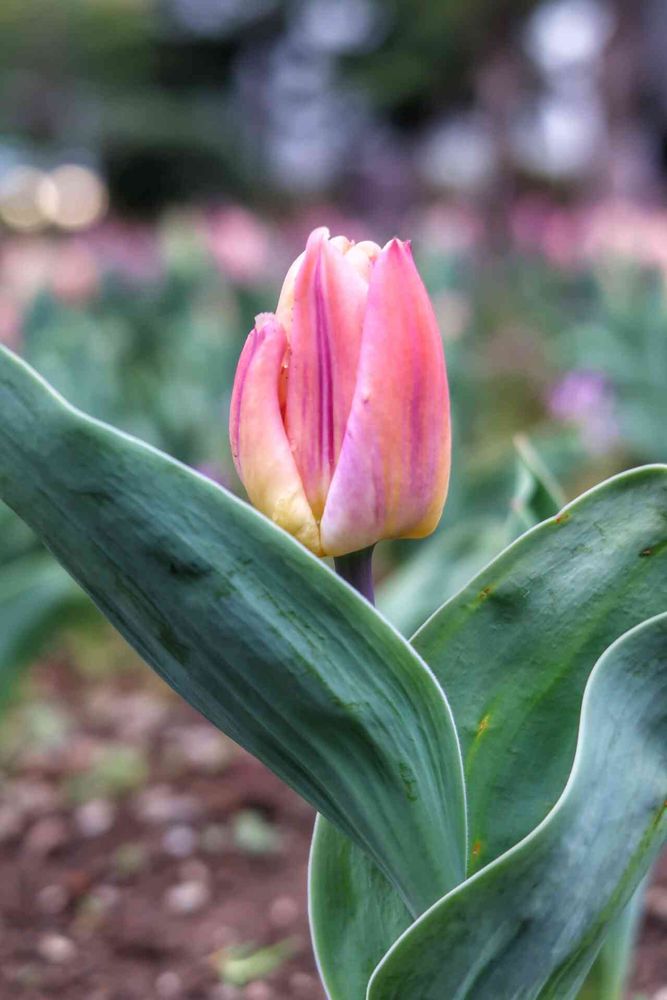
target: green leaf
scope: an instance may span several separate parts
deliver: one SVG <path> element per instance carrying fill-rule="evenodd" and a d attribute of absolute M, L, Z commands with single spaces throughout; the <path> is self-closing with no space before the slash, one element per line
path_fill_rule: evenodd
<path fill-rule="evenodd" d="M 610 920 L 619 914 L 638 886 L 667 835 L 667 617 L 663 614 L 635 628 L 615 643 L 598 662 L 585 694 L 577 752 L 570 780 L 560 800 L 544 822 L 522 842 L 457 889 L 421 917 L 394 946 L 373 975 L 368 992 L 369 1000 L 403 1000 L 407 997 L 432 1000 L 492 997 L 496 1000 L 567 1000 L 575 996 L 600 946 Z"/>
<path fill-rule="evenodd" d="M 321 977 L 331 1000 L 363 1000 L 372 972 L 393 943 L 412 923 L 413 918 L 397 893 L 368 855 L 324 818 L 318 815 L 311 849 L 309 875 L 309 914 L 313 945 Z"/>
<path fill-rule="evenodd" d="M 667 466 L 654 466 L 629 472 L 609 480 L 572 503 L 557 517 L 523 535 L 431 619 L 413 639 L 445 687 L 462 731 L 473 847 L 470 868 L 482 865 L 515 844 L 535 827 L 560 795 L 570 772 L 584 686 L 599 655 L 626 629 L 667 608 Z M 335 1000 L 363 997 L 357 988 L 369 964 L 394 942 L 397 923 L 393 916 L 398 902 L 390 886 L 378 879 L 373 863 L 338 833 L 318 824 L 313 845 L 310 888 L 321 901 L 311 909 L 312 931 L 323 975 Z M 368 939 L 354 899 L 373 891 L 378 895 L 373 935 Z M 334 956 L 358 943 L 357 968 L 345 971 L 347 993 Z M 327 858 L 327 851 L 337 854 L 337 866 Z M 336 899 L 326 914 L 325 899 Z"/>
<path fill-rule="evenodd" d="M 423 545 L 420 550 L 389 576 L 378 589 L 378 606 L 380 611 L 403 635 L 410 636 L 443 601 L 457 592 L 495 556 L 508 543 L 507 530 L 502 518 L 486 517 L 462 519 L 451 526 L 444 525 L 435 537 Z"/>
<path fill-rule="evenodd" d="M 509 848 L 534 828 L 559 797 L 572 764 L 582 694 L 594 662 L 615 639 L 638 623 L 667 609 L 667 466 L 647 466 L 614 477 L 580 497 L 559 514 L 523 535 L 426 623 L 413 639 L 413 645 L 432 668 L 451 702 L 463 750 L 469 810 L 471 867 L 477 869 Z"/>
<path fill-rule="evenodd" d="M 651 876 L 647 876 L 636 891 L 627 905 L 611 924 L 601 949 L 578 995 L 578 1000 L 623 1000 L 632 963 L 633 953 L 643 909 L 646 885 Z"/>
<path fill-rule="evenodd" d="M 511 511 L 507 526 L 508 535 L 510 540 L 534 525 L 558 513 L 559 509 L 565 505 L 566 498 L 558 483 L 526 435 L 517 435 L 514 440 L 517 457 L 517 476 L 514 494 L 511 501 Z"/>
<path fill-rule="evenodd" d="M 187 700 L 270 767 L 369 852 L 416 914 L 462 879 L 465 853 L 465 807 L 459 748 L 448 705 L 436 680 L 408 644 L 358 595 L 288 535 L 216 485 L 155 450 L 72 409 L 18 358 L 0 352 L 0 495 L 29 524 L 140 654 Z"/>

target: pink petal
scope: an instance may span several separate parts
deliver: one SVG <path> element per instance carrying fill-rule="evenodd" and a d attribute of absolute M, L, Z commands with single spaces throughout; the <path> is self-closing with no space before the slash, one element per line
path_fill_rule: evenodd
<path fill-rule="evenodd" d="M 279 394 L 281 375 L 288 346 L 284 329 L 271 313 L 257 317 L 257 325 L 248 337 L 239 361 L 232 395 L 230 421 L 230 439 L 235 466 L 253 505 L 316 553 L 320 554 L 319 531 L 306 497 L 283 425 Z"/>
<path fill-rule="evenodd" d="M 442 512 L 448 484 L 450 461 L 450 426 L 448 390 L 442 343 L 432 307 L 407 245 L 395 239 L 380 254 L 372 274 L 359 361 L 358 378 L 341 453 L 333 476 L 321 524 L 322 549 L 326 554 L 339 555 L 367 547 L 384 537 L 423 537 L 434 529 Z"/>
<path fill-rule="evenodd" d="M 322 514 L 328 490 L 342 443 L 354 391 L 368 285 L 337 246 L 329 243 L 327 230 L 320 229 L 312 233 L 308 241 L 303 262 L 295 280 L 291 328 L 289 332 L 290 354 L 285 415 L 286 431 L 309 503 L 317 520 Z"/>

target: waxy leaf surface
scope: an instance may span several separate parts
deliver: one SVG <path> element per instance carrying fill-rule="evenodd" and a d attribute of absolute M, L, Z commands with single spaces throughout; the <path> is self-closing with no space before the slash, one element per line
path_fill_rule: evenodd
<path fill-rule="evenodd" d="M 29 524 L 129 642 L 185 699 L 269 766 L 368 851 L 416 915 L 464 876 L 465 814 L 460 755 L 449 708 L 434 677 L 411 648 L 372 607 L 285 533 L 221 488 L 159 452 L 72 409 L 20 360 L 4 350 L 0 355 L 0 496 Z"/>

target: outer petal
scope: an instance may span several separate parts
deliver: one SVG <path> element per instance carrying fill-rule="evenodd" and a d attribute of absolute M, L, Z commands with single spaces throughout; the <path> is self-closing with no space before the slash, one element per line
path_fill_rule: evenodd
<path fill-rule="evenodd" d="M 303 262 L 295 279 L 291 327 L 289 331 L 290 355 L 285 414 L 286 431 L 309 503 L 317 520 L 321 517 L 330 483 L 341 447 L 354 392 L 368 285 L 356 267 L 351 264 L 338 246 L 328 241 L 328 230 L 321 229 L 313 232 L 309 238 Z"/>
<path fill-rule="evenodd" d="M 450 432 L 449 399 L 442 343 L 429 298 L 415 267 L 409 246 L 394 239 L 381 253 L 372 273 L 359 362 L 358 379 L 342 449 L 328 496 L 321 524 L 322 551 L 335 556 L 364 548 L 384 537 L 422 537 L 433 531 L 440 517 L 447 491 L 450 463 Z"/>
<path fill-rule="evenodd" d="M 283 327 L 270 313 L 258 317 L 256 326 L 247 339 L 238 364 L 232 396 L 230 420 L 230 441 L 235 464 L 252 504 L 316 553 L 320 554 L 319 531 L 306 497 L 283 425 L 279 397 L 279 385 L 287 348 L 287 339 Z"/>

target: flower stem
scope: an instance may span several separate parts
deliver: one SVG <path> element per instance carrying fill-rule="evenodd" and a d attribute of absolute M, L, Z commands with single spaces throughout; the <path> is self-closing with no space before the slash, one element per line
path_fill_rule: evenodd
<path fill-rule="evenodd" d="M 365 549 L 334 558 L 335 569 L 338 574 L 365 597 L 371 604 L 375 604 L 372 568 L 373 545 Z"/>

